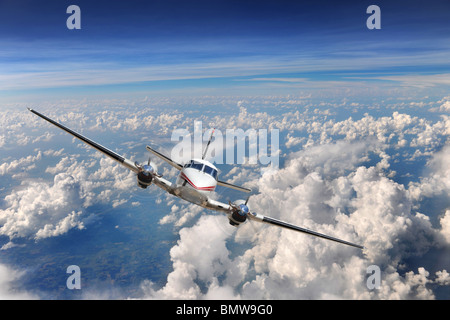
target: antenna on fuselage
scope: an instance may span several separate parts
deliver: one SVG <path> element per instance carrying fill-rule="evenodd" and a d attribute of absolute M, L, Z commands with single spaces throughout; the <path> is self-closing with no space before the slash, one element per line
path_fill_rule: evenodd
<path fill-rule="evenodd" d="M 215 129 L 214 127 L 210 137 L 206 147 L 203 154 L 202 159 L 203 161 L 206 155 L 206 153 L 211 142 Z"/>

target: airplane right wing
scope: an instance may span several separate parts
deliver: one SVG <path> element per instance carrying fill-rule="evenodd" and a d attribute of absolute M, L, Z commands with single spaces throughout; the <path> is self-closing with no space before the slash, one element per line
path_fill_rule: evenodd
<path fill-rule="evenodd" d="M 256 213 L 251 213 L 247 215 L 252 220 L 264 223 L 269 224 L 288 229 L 304 233 L 325 239 L 361 249 L 364 249 L 364 247 L 358 244 L 357 244 L 337 238 L 323 234 L 307 229 L 276 219 Z"/>

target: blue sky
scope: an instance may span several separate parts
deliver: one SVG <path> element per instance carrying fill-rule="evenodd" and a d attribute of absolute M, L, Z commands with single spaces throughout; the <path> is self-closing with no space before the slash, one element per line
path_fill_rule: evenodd
<path fill-rule="evenodd" d="M 98 1 L 2 1 L 0 5 L 0 94 L 2 103 L 26 99 L 99 94 L 185 94 L 268 93 L 297 93 L 303 91 L 336 88 L 349 88 L 361 92 L 368 88 L 386 89 L 394 87 L 414 89 L 434 87 L 439 93 L 449 85 L 450 27 L 447 14 L 450 10 L 449 2 L 433 0 L 426 3 L 415 1 L 377 2 L 381 10 L 381 30 L 368 30 L 366 26 L 367 8 L 373 2 L 281 1 L 135 1 L 120 2 Z M 76 3 L 81 9 L 81 30 L 66 29 L 67 7 Z"/>

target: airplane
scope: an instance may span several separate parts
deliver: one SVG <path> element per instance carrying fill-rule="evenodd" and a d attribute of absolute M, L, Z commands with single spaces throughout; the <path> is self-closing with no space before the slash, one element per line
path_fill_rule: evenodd
<path fill-rule="evenodd" d="M 248 220 L 255 221 L 280 227 L 300 232 L 364 250 L 363 246 L 294 225 L 274 218 L 250 211 L 248 204 L 249 197 L 245 200 L 238 200 L 227 204 L 211 198 L 211 193 L 219 186 L 230 188 L 246 193 L 250 193 L 251 189 L 229 183 L 218 179 L 218 169 L 210 162 L 204 159 L 214 131 L 212 133 L 201 159 L 192 159 L 184 164 L 178 163 L 147 145 L 146 149 L 155 156 L 163 160 L 173 167 L 180 171 L 175 183 L 173 183 L 165 179 L 157 172 L 155 164 L 149 159 L 146 164 L 141 164 L 134 162 L 90 139 L 30 108 L 26 108 L 31 112 L 59 128 L 63 130 L 132 171 L 136 174 L 138 187 L 145 189 L 153 184 L 171 194 L 184 200 L 195 204 L 207 209 L 222 212 L 226 214 L 231 225 L 237 227 Z"/>

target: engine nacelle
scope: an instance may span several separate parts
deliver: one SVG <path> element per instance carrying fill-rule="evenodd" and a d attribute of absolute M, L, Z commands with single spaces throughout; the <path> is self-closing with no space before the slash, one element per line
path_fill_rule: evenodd
<path fill-rule="evenodd" d="M 246 221 L 247 217 L 244 215 L 239 214 L 239 212 L 237 211 L 233 211 L 231 215 L 228 216 L 229 221 L 230 225 L 238 227 L 236 226 L 238 226 L 242 223 Z"/>
<path fill-rule="evenodd" d="M 151 185 L 153 177 L 150 171 L 142 170 L 137 175 L 137 182 L 139 187 L 145 189 L 149 186 Z"/>
<path fill-rule="evenodd" d="M 238 226 L 242 223 L 246 221 L 247 217 L 247 214 L 249 214 L 249 209 L 246 204 L 247 203 L 242 200 L 237 200 L 234 205 L 234 209 L 230 215 L 228 216 L 229 222 L 232 226 Z"/>

